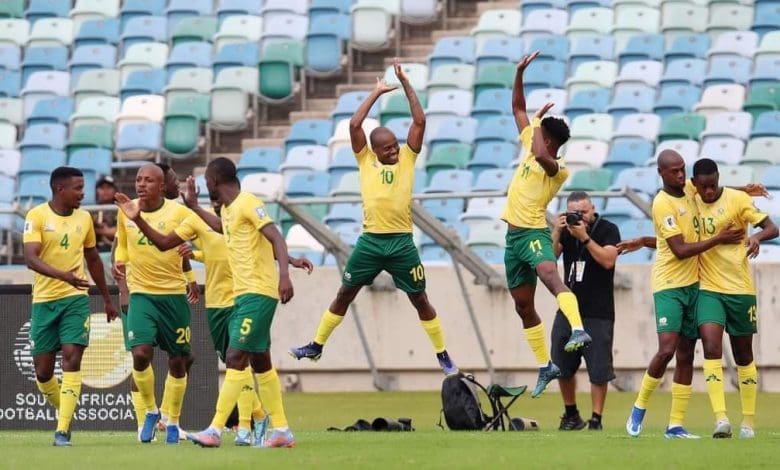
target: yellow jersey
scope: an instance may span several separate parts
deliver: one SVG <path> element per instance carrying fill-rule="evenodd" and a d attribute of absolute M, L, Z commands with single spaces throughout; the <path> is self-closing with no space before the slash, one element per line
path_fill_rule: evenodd
<path fill-rule="evenodd" d="M 84 248 L 92 248 L 96 246 L 96 237 L 91 216 L 84 210 L 76 209 L 68 216 L 60 216 L 52 210 L 48 203 L 43 203 L 30 210 L 26 217 L 23 235 L 23 243 L 41 243 L 40 260 L 58 270 L 67 272 L 76 270 L 78 276 L 86 279 L 84 267 Z M 87 290 L 80 290 L 65 282 L 34 272 L 33 303 L 52 301 L 74 295 L 87 295 Z"/>
<path fill-rule="evenodd" d="M 117 260 L 126 262 L 126 270 L 127 282 L 130 293 L 161 294 L 186 294 L 186 279 L 182 271 L 182 259 L 175 249 L 160 252 L 140 230 L 133 221 L 128 219 L 120 210 L 117 220 L 117 248 L 115 256 Z M 154 229 L 161 233 L 166 234 L 174 230 L 186 219 L 195 213 L 173 200 L 163 199 L 163 204 L 159 209 L 147 212 L 141 211 L 141 217 Z"/>
<path fill-rule="evenodd" d="M 750 274 L 745 244 L 720 244 L 699 255 L 700 289 L 727 294 L 755 294 L 754 284 Z M 710 239 L 722 230 L 731 225 L 746 232 L 749 225 L 757 225 L 766 219 L 767 215 L 756 208 L 750 196 L 744 192 L 724 187 L 721 195 L 715 202 L 708 204 L 703 202 L 700 196 L 696 196 L 699 217 L 697 223 L 701 240 Z"/>
<path fill-rule="evenodd" d="M 695 199 L 695 188 L 689 179 L 685 185 L 683 197 L 675 197 L 662 190 L 655 196 L 652 206 L 652 216 L 657 242 L 656 260 L 652 270 L 652 287 L 654 292 L 672 288 L 685 287 L 698 282 L 698 257 L 694 256 L 680 260 L 672 252 L 666 240 L 677 235 L 682 235 L 684 242 L 693 243 L 699 240 L 698 228 L 695 221 L 699 215 Z"/>
<path fill-rule="evenodd" d="M 546 211 L 549 202 L 554 198 L 569 175 L 561 157 L 557 159 L 559 169 L 555 176 L 549 177 L 544 169 L 537 161 L 531 150 L 533 134 L 533 125 L 529 125 L 522 130 L 519 139 L 525 150 L 525 154 L 514 174 L 508 189 L 507 204 L 500 219 L 516 227 L 529 228 L 547 228 Z"/>
<path fill-rule="evenodd" d="M 391 233 L 412 233 L 412 213 L 411 208 L 414 183 L 414 172 L 417 155 L 407 144 L 400 146 L 397 165 L 383 165 L 368 145 L 355 155 L 358 164 L 362 199 L 363 203 L 363 232 L 380 234 Z"/>
<path fill-rule="evenodd" d="M 186 219 L 175 229 L 175 233 L 184 240 L 192 240 L 198 250 L 193 252 L 195 260 L 205 263 L 206 278 L 205 285 L 205 308 L 225 308 L 234 305 L 233 284 L 233 277 L 229 262 L 228 250 L 222 234 L 216 232 L 195 214 Z"/>
<path fill-rule="evenodd" d="M 233 291 L 234 296 L 250 293 L 264 295 L 278 300 L 278 284 L 279 280 L 272 246 L 270 242 L 260 231 L 263 227 L 273 222 L 269 216 L 262 201 L 252 194 L 242 191 L 230 205 L 223 206 L 221 213 L 222 228 L 228 252 L 229 262 L 231 271 L 238 274 L 234 276 Z"/>

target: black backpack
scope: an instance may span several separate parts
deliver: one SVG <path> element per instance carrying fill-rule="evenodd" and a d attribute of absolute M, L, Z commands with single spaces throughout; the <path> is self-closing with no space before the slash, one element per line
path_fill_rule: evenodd
<path fill-rule="evenodd" d="M 457 374 L 446 377 L 442 385 L 442 411 L 448 428 L 452 430 L 482 430 L 490 420 L 482 410 L 476 387 L 486 392 L 485 388 L 476 381 L 472 375 Z"/>

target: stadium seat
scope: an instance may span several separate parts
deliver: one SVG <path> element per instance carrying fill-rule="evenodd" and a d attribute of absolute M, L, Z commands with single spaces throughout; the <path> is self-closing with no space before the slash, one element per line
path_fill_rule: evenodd
<path fill-rule="evenodd" d="M 750 135 L 750 139 L 764 137 L 780 137 L 780 111 L 774 111 L 772 112 L 766 112 L 759 115 L 754 124 Z"/>
<path fill-rule="evenodd" d="M 349 129 L 349 119 L 343 119 L 335 125 L 333 136 L 329 140 L 328 145 L 330 149 L 330 154 L 334 154 L 340 147 L 345 146 L 350 147 L 351 143 Z M 367 118 L 363 123 L 362 128 L 366 136 L 370 136 L 371 132 L 380 125 L 375 119 Z"/>
<path fill-rule="evenodd" d="M 166 18 L 162 16 L 133 16 L 127 23 L 120 37 L 120 42 L 125 50 L 136 44 L 151 42 L 167 42 L 168 35 Z"/>
<path fill-rule="evenodd" d="M 338 235 L 341 240 L 349 246 L 354 247 L 359 237 L 362 232 L 362 223 L 344 223 L 335 228 L 334 232 Z"/>
<path fill-rule="evenodd" d="M 569 21 L 569 16 L 567 11 L 560 9 L 551 8 L 549 9 L 539 9 L 531 12 L 523 18 L 523 25 L 520 34 L 525 43 L 530 44 L 537 38 L 552 35 L 561 35 L 565 34 L 567 25 Z"/>
<path fill-rule="evenodd" d="M 613 21 L 613 8 L 595 7 L 593 8 L 586 8 L 580 9 L 571 14 L 566 31 L 566 35 L 571 42 L 575 43 L 584 36 L 593 35 L 609 34 Z"/>
<path fill-rule="evenodd" d="M 305 119 L 297 121 L 293 124 L 285 141 L 285 153 L 289 152 L 291 148 L 300 145 L 327 145 L 327 140 L 331 136 L 333 129 L 331 120 L 323 120 Z"/>
<path fill-rule="evenodd" d="M 335 188 L 331 190 L 330 196 L 353 196 L 361 194 L 359 175 L 358 171 L 351 172 L 348 172 L 343 174 Z"/>
<path fill-rule="evenodd" d="M 745 144 L 742 140 L 728 137 L 712 137 L 704 141 L 701 147 L 700 156 L 712 159 L 719 163 L 727 165 L 737 165 L 744 151 Z"/>
<path fill-rule="evenodd" d="M 566 61 L 568 57 L 570 48 L 570 43 L 567 37 L 562 35 L 558 36 L 552 35 L 535 38 L 531 43 L 527 50 L 530 51 L 539 51 L 538 59 L 552 60 L 555 61 Z M 519 59 L 513 62 L 519 62 Z"/>
<path fill-rule="evenodd" d="M 350 119 L 362 102 L 365 101 L 369 93 L 362 91 L 358 91 L 354 92 L 349 92 L 341 94 L 338 98 L 335 109 L 331 113 L 331 117 L 335 126 L 343 119 Z M 375 103 L 369 112 L 368 117 L 373 118 L 377 118 L 379 111 L 379 103 Z"/>
<path fill-rule="evenodd" d="M 119 44 L 120 30 L 119 20 L 116 18 L 103 18 L 99 19 L 84 20 L 74 40 L 73 46 L 77 47 L 93 45 L 111 45 L 116 46 Z"/>
<path fill-rule="evenodd" d="M 362 222 L 362 203 L 335 203 L 330 206 L 329 211 L 322 221 L 324 223 L 332 230 L 338 227 L 339 225 L 347 223 L 353 224 Z"/>
<path fill-rule="evenodd" d="M 436 42 L 433 52 L 428 57 L 428 69 L 432 75 L 436 68 L 441 65 L 470 64 L 474 64 L 476 43 L 472 37 L 468 36 L 450 36 L 442 38 Z M 483 45 L 483 51 L 485 46 Z"/>
<path fill-rule="evenodd" d="M 608 114 L 600 114 L 594 113 L 579 116 L 573 120 L 570 126 L 571 139 L 592 139 L 607 142 L 611 140 L 614 118 Z"/>
<path fill-rule="evenodd" d="M 477 52 L 475 61 L 473 55 L 471 56 L 472 62 L 475 62 L 477 71 L 489 64 L 499 64 L 508 62 L 513 63 L 518 63 L 522 58 L 524 51 L 523 40 L 518 37 L 493 37 L 484 41 Z"/>
<path fill-rule="evenodd" d="M 478 197 L 469 199 L 466 211 L 459 216 L 459 221 L 469 226 L 474 223 L 485 222 L 491 222 L 499 219 L 506 205 L 507 199 L 506 197 L 495 198 L 491 197 Z"/>
<path fill-rule="evenodd" d="M 580 138 L 567 143 L 565 158 L 566 166 L 571 170 L 588 169 L 600 167 L 607 157 L 609 150 L 609 144 L 606 142 L 602 142 L 595 140 L 585 140 Z"/>
<path fill-rule="evenodd" d="M 166 0 L 123 0 L 119 15 L 122 30 L 124 30 L 131 19 L 141 16 L 165 16 Z"/>
<path fill-rule="evenodd" d="M 737 84 L 724 84 L 720 85 L 715 85 L 705 88 L 702 94 L 701 99 L 694 109 L 697 113 L 707 116 L 720 111 L 739 111 L 742 107 L 745 95 L 745 87 Z"/>
<path fill-rule="evenodd" d="M 474 85 L 474 94 L 478 96 L 487 90 L 506 88 L 511 89 L 514 79 L 516 68 L 516 64 L 505 62 L 507 63 L 498 63 L 485 65 L 479 70 Z M 533 84 L 530 88 L 526 86 L 526 92 L 530 92 L 534 89 Z"/>
<path fill-rule="evenodd" d="M 222 21 L 217 32 L 214 34 L 213 38 L 206 37 L 202 38 L 207 41 L 212 40 L 217 51 L 226 45 L 230 44 L 251 42 L 256 43 L 260 41 L 261 35 L 263 28 L 262 20 L 259 16 L 247 15 L 234 15 L 226 18 Z"/>
<path fill-rule="evenodd" d="M 572 41 L 574 45 L 569 55 L 569 62 L 570 70 L 576 71 L 580 64 L 591 61 L 608 60 L 613 59 L 615 46 L 614 40 L 611 36 L 604 34 L 599 35 L 595 34 L 590 34 L 579 37 L 576 41 Z"/>
<path fill-rule="evenodd" d="M 752 5 L 742 5 L 734 3 L 713 3 L 709 9 L 709 21 L 707 27 L 707 32 L 712 35 L 716 35 L 723 32 L 730 31 L 744 31 L 749 30 L 753 21 L 754 9 Z"/>
<path fill-rule="evenodd" d="M 282 195 L 283 187 L 283 178 L 281 174 L 275 173 L 252 173 L 245 176 L 241 179 L 241 185 L 242 189 L 252 193 L 263 198 L 276 199 Z"/>
<path fill-rule="evenodd" d="M 90 148 L 84 148 L 73 152 L 68 159 L 68 165 L 79 169 L 83 172 L 90 172 L 97 176 L 111 175 L 111 165 L 113 157 L 110 149 Z M 97 177 L 93 179 L 97 182 Z"/>
<path fill-rule="evenodd" d="M 479 173 L 472 188 L 472 192 L 483 191 L 506 191 L 511 181 L 514 174 L 511 170 L 503 168 L 488 168 Z"/>
<path fill-rule="evenodd" d="M 387 128 L 395 135 L 397 140 L 399 144 L 405 143 L 407 139 L 408 133 L 412 123 L 411 118 L 407 117 L 405 118 L 393 118 L 388 121 L 383 125 Z"/>
<path fill-rule="evenodd" d="M 762 84 L 751 86 L 747 99 L 743 105 L 743 109 L 751 114 L 755 121 L 762 113 L 780 108 L 780 83 Z"/>
<path fill-rule="evenodd" d="M 17 129 L 15 125 L 4 122 L 0 122 L 0 150 L 11 150 L 15 149 L 16 145 L 17 133 Z"/>
<path fill-rule="evenodd" d="M 19 203 L 29 208 L 45 202 L 51 198 L 51 192 L 49 184 L 49 179 L 48 175 L 32 175 L 29 177 L 21 178 L 19 181 L 18 197 Z"/>
<path fill-rule="evenodd" d="M 68 47 L 73 43 L 74 33 L 73 23 L 70 19 L 64 18 L 41 18 L 32 25 L 27 43 L 27 47 L 52 47 L 63 46 Z"/>
<path fill-rule="evenodd" d="M 289 197 L 322 197 L 327 196 L 329 189 L 329 178 L 327 173 L 316 171 L 301 171 L 289 175 L 286 179 L 285 188 L 285 195 Z"/>
<path fill-rule="evenodd" d="M 676 36 L 671 45 L 664 54 L 664 59 L 667 65 L 678 59 L 705 59 L 710 46 L 710 39 L 708 35 L 701 33 L 689 33 Z"/>
<path fill-rule="evenodd" d="M 609 187 L 612 181 L 613 174 L 611 170 L 607 168 L 594 168 L 590 169 L 582 169 L 575 171 L 565 185 L 563 190 L 572 191 L 606 191 Z"/>
<path fill-rule="evenodd" d="M 634 168 L 627 168 L 618 173 L 610 189 L 615 190 L 620 190 L 625 188 L 629 188 L 636 191 L 640 191 L 647 195 L 653 197 L 661 187 L 661 182 L 660 177 L 657 172 L 656 168 L 644 167 L 638 167 Z"/>
<path fill-rule="evenodd" d="M 752 60 L 745 57 L 716 56 L 710 60 L 710 67 L 703 84 L 705 87 L 720 84 L 736 83 L 741 84 L 747 84 L 750 77 L 752 66 Z"/>
<path fill-rule="evenodd" d="M 48 177 L 55 168 L 65 165 L 67 160 L 65 153 L 60 150 L 39 148 L 37 149 L 27 149 L 23 151 L 18 173 L 20 179 L 34 175 Z"/>
<path fill-rule="evenodd" d="M 780 77 L 780 58 L 760 57 L 754 61 L 754 67 L 750 77 L 749 82 L 751 89 L 759 85 L 774 85 L 778 84 L 778 77 Z"/>
<path fill-rule="evenodd" d="M 524 89 L 527 94 L 536 89 L 543 88 L 563 88 L 566 80 L 566 62 L 554 60 L 539 60 L 537 59 L 529 65 L 524 74 Z M 514 64 L 511 70 L 515 70 Z M 511 81 L 508 87 L 511 88 Z M 571 89 L 568 94 L 572 94 Z M 512 74 L 512 81 L 514 76 Z"/>
<path fill-rule="evenodd" d="M 764 137 L 760 138 L 752 139 L 747 143 L 742 160 L 742 164 L 749 165 L 756 169 L 757 173 L 769 166 L 776 165 L 780 165 L 780 138 L 774 137 Z"/>
<path fill-rule="evenodd" d="M 329 161 L 329 154 L 327 146 L 313 145 L 300 145 L 291 148 L 287 153 L 283 162 L 279 167 L 280 172 L 284 175 L 291 175 L 298 172 L 305 171 L 314 171 L 325 172 Z"/>
<path fill-rule="evenodd" d="M 663 35 L 656 33 L 644 33 L 634 35 L 629 38 L 625 48 L 619 51 L 618 55 L 619 65 L 621 69 L 628 63 L 635 61 L 658 61 L 663 60 L 665 47 L 664 46 L 664 39 Z"/>
<path fill-rule="evenodd" d="M 493 9 L 485 11 L 481 14 L 476 27 L 471 30 L 471 35 L 476 39 L 478 44 L 488 38 L 498 36 L 519 36 L 521 32 L 521 14 L 519 10 L 499 9 Z"/>
<path fill-rule="evenodd" d="M 168 31 L 171 33 L 171 41 L 173 48 L 184 43 L 191 42 L 207 42 L 211 43 L 216 37 L 218 29 L 217 18 L 208 16 L 194 16 L 182 18 L 178 21 L 173 29 Z M 258 37 L 260 33 L 254 32 L 247 32 L 254 37 Z M 259 24 L 251 24 L 246 27 L 257 27 Z"/>
<path fill-rule="evenodd" d="M 478 248 L 505 248 L 506 224 L 502 221 L 498 221 L 490 222 L 484 221 L 470 225 L 468 237 L 466 241 L 467 246 L 473 249 Z"/>
<path fill-rule="evenodd" d="M 351 39 L 351 47 L 357 50 L 372 51 L 381 51 L 387 49 L 391 46 L 393 21 L 392 14 L 380 6 L 376 5 L 361 5 L 359 2 L 351 7 L 352 24 Z"/>
<path fill-rule="evenodd" d="M 309 1 L 307 0 L 265 0 L 263 7 L 260 13 L 264 19 L 268 19 L 275 20 L 279 15 L 286 14 L 306 15 L 308 13 Z M 397 8 L 393 13 L 398 14 Z"/>
<path fill-rule="evenodd" d="M 117 67 L 120 71 L 122 84 L 126 81 L 130 73 L 136 70 L 157 69 L 161 69 L 165 68 L 169 50 L 167 44 L 152 42 L 140 42 L 132 45 L 125 50 L 124 57 L 117 63 Z"/>
<path fill-rule="evenodd" d="M 567 100 L 567 93 L 565 89 L 547 88 L 542 89 L 536 89 L 526 95 L 526 110 L 529 115 L 533 115 L 539 109 L 548 103 L 552 102 L 555 105 L 547 112 L 552 115 L 558 115 L 563 114 L 563 107 Z"/>
<path fill-rule="evenodd" d="M 513 117 L 504 115 L 500 116 L 492 116 L 483 120 L 478 126 L 474 140 L 474 144 L 510 143 L 514 145 L 517 141 L 518 135 L 518 131 Z"/>
<path fill-rule="evenodd" d="M 420 257 L 423 264 L 427 266 L 430 265 L 451 265 L 452 261 L 451 257 L 445 249 L 437 245 L 425 246 L 420 251 Z"/>
<path fill-rule="evenodd" d="M 380 110 L 379 111 L 380 121 L 382 125 L 386 125 L 390 121 L 399 118 L 408 120 L 412 114 L 405 93 L 401 90 L 396 90 L 382 96 L 379 101 Z M 427 95 L 423 93 L 418 95 L 418 99 L 424 109 L 427 105 Z"/>
<path fill-rule="evenodd" d="M 58 96 L 68 96 L 70 88 L 70 74 L 66 72 L 52 71 L 42 71 L 33 73 L 20 93 L 23 99 L 24 107 L 24 115 L 29 116 L 34 108 L 36 103 L 42 99 Z"/>
<path fill-rule="evenodd" d="M 229 67 L 255 67 L 259 58 L 259 47 L 257 43 L 249 42 L 243 42 L 228 44 L 220 48 L 215 57 L 212 63 L 215 77 L 223 70 Z"/>
<path fill-rule="evenodd" d="M 760 57 L 772 57 L 777 58 L 780 54 L 780 31 L 773 31 L 767 33 L 762 37 L 758 48 L 755 52 L 754 57 L 756 60 Z"/>
<path fill-rule="evenodd" d="M 6 45 L 25 46 L 28 40 L 30 31 L 30 24 L 27 20 L 12 18 L 10 19 L 0 19 L 0 45 Z"/>
<path fill-rule="evenodd" d="M 435 117 L 448 116 L 469 117 L 472 110 L 473 96 L 471 90 L 449 89 L 448 90 L 436 91 L 429 94 L 425 111 L 428 122 L 433 122 Z M 406 105 L 408 110 L 408 102 Z"/>
<path fill-rule="evenodd" d="M 0 70 L 19 70 L 21 63 L 21 48 L 15 45 L 8 44 L 0 46 Z"/>
<path fill-rule="evenodd" d="M 472 149 L 470 144 L 458 143 L 453 143 L 445 145 L 439 145 L 432 150 L 426 161 L 426 172 L 430 180 L 433 175 L 439 171 L 447 169 L 464 169 L 471 158 Z"/>
<path fill-rule="evenodd" d="M 673 85 L 661 88 L 661 92 L 653 108 L 654 112 L 664 119 L 672 114 L 679 113 L 685 113 L 691 111 L 699 101 L 701 94 L 701 90 L 698 86 L 692 85 Z"/>
<path fill-rule="evenodd" d="M 17 98 L 0 98 L 0 122 L 4 122 L 16 126 L 21 126 L 24 124 L 23 101 Z"/>
<path fill-rule="evenodd" d="M 319 16 L 339 14 L 350 14 L 350 9 L 354 2 L 353 0 L 311 0 L 309 7 L 309 16 L 312 22 L 316 21 Z"/>
<path fill-rule="evenodd" d="M 634 218 L 621 222 L 618 226 L 622 240 L 628 240 L 644 236 L 652 236 L 654 230 L 652 221 L 646 217 L 641 217 L 639 218 Z"/>
<path fill-rule="evenodd" d="M 472 159 L 467 163 L 467 168 L 479 178 L 482 172 L 492 169 L 503 169 L 509 166 L 513 160 L 517 157 L 517 149 L 514 144 L 507 142 L 493 142 L 489 143 L 479 143 L 476 145 Z"/>
<path fill-rule="evenodd" d="M 750 29 L 761 37 L 776 31 L 780 28 L 780 9 L 776 2 L 772 1 L 770 2 L 763 2 L 755 4 L 755 14 L 753 22 Z"/>
<path fill-rule="evenodd" d="M 41 71 L 63 71 L 67 70 L 68 57 L 69 53 L 68 48 L 62 46 L 42 47 L 29 47 L 25 49 L 24 59 L 21 64 L 22 78 L 22 87 L 25 86 L 28 79 L 33 73 Z"/>
<path fill-rule="evenodd" d="M 628 41 L 630 37 L 639 33 L 655 33 L 659 32 L 660 15 L 658 8 L 654 8 L 643 5 L 638 6 L 627 6 L 617 11 L 615 15 L 614 22 L 611 32 L 619 49 L 622 49 Z"/>
<path fill-rule="evenodd" d="M 26 126 L 30 126 L 38 124 L 67 124 L 74 107 L 73 99 L 69 97 L 56 97 L 38 101 L 33 109 L 32 113 L 26 118 Z"/>
<path fill-rule="evenodd" d="M 601 167 L 610 169 L 616 175 L 623 169 L 643 166 L 647 161 L 653 157 L 654 148 L 652 143 L 640 138 L 627 138 L 623 137 L 618 140 L 614 141 L 610 149 L 610 152 Z"/>
<path fill-rule="evenodd" d="M 731 31 L 720 34 L 713 44 L 707 54 L 709 58 L 718 57 L 743 57 L 752 58 L 758 46 L 759 37 L 757 33 L 746 31 Z"/>
<path fill-rule="evenodd" d="M 637 60 L 629 63 L 621 68 L 620 72 L 615 81 L 616 90 L 626 87 L 632 87 L 638 85 L 643 85 L 656 87 L 661 79 L 663 67 L 662 63 L 658 61 L 643 61 Z"/>
<path fill-rule="evenodd" d="M 592 88 L 581 90 L 573 94 L 569 94 L 570 99 L 565 109 L 566 116 L 572 121 L 577 117 L 584 114 L 595 113 L 601 113 L 605 112 L 610 99 L 610 90 L 603 88 Z"/>
<path fill-rule="evenodd" d="M 143 121 L 136 121 L 134 122 L 129 122 L 122 126 L 117 128 L 117 137 L 115 146 L 115 150 L 122 159 L 147 159 L 155 156 L 160 150 L 162 135 L 162 128 L 159 122 Z"/>
<path fill-rule="evenodd" d="M 761 247 L 758 257 L 756 258 L 756 262 L 761 263 L 767 262 L 770 263 L 780 263 L 780 246 L 774 245 L 765 245 Z"/>
<path fill-rule="evenodd" d="M 700 114 L 690 113 L 675 113 L 669 115 L 664 121 L 658 135 L 658 142 L 674 139 L 678 139 L 699 140 L 699 136 L 704 130 L 706 123 L 706 118 Z"/>
<path fill-rule="evenodd" d="M 635 113 L 626 115 L 620 119 L 612 135 L 613 142 L 623 138 L 633 138 L 638 137 L 650 142 L 654 142 L 656 140 L 661 123 L 660 117 L 652 113 Z"/>
<path fill-rule="evenodd" d="M 298 88 L 296 84 L 296 74 L 292 63 L 284 60 L 271 60 L 263 57 L 258 64 L 259 81 L 258 98 L 263 102 L 270 104 L 277 104 L 292 101 Z"/>
<path fill-rule="evenodd" d="M 209 16 L 212 12 L 213 6 L 213 0 L 169 0 L 165 13 L 168 20 L 169 30 L 171 33 L 183 18 Z"/>
<path fill-rule="evenodd" d="M 330 177 L 330 186 L 331 190 L 335 189 L 344 174 L 351 172 L 358 171 L 357 162 L 350 147 L 342 147 L 332 157 L 327 170 Z"/>
<path fill-rule="evenodd" d="M 427 84 L 427 90 L 430 95 L 438 91 L 451 89 L 470 90 L 475 86 L 475 69 L 473 65 L 467 64 L 444 64 L 439 66 L 436 70 L 431 71 L 431 77 Z"/>
<path fill-rule="evenodd" d="M 708 138 L 715 137 L 734 137 L 745 141 L 749 138 L 752 121 L 751 115 L 746 112 L 726 112 L 722 113 L 716 113 L 712 115 L 707 119 L 705 128 L 700 135 L 700 139 L 705 143 Z"/>
<path fill-rule="evenodd" d="M 687 167 L 690 171 L 699 154 L 700 146 L 699 142 L 694 140 L 678 139 L 672 139 L 657 143 L 655 151 L 655 158 L 647 163 L 650 166 L 654 166 L 658 156 L 663 150 L 672 149 L 681 155 L 685 161 Z"/>
<path fill-rule="evenodd" d="M 477 127 L 477 122 L 474 118 L 449 117 L 442 118 L 437 127 L 432 130 L 426 137 L 426 142 L 432 153 L 436 146 L 444 144 L 460 142 L 467 143 L 472 143 L 476 135 Z"/>
<path fill-rule="evenodd" d="M 742 187 L 752 182 L 756 181 L 754 175 L 753 168 L 747 166 L 731 165 L 719 165 L 719 183 L 721 186 L 734 187 Z"/>
<path fill-rule="evenodd" d="M 451 223 L 458 220 L 459 217 L 463 212 L 465 206 L 465 202 L 463 199 L 455 198 L 449 199 L 432 199 L 424 200 L 420 203 L 424 209 L 439 220 L 445 223 Z"/>
<path fill-rule="evenodd" d="M 339 14 L 323 16 L 316 19 L 306 37 L 305 56 L 304 60 L 307 72 L 311 77 L 327 77 L 341 74 L 343 64 L 344 46 L 344 36 L 349 34 L 351 20 L 349 16 Z M 337 30 L 346 29 L 346 33 Z M 333 25 L 329 27 L 323 25 Z"/>
<path fill-rule="evenodd" d="M 3 2 L 0 6 L 0 18 L 20 18 L 23 16 L 25 9 L 25 0 L 9 0 Z"/>
<path fill-rule="evenodd" d="M 577 68 L 573 76 L 566 80 L 566 86 L 570 96 L 580 90 L 597 87 L 610 88 L 613 86 L 617 73 L 617 63 L 609 61 L 592 61 L 584 63 Z"/>
<path fill-rule="evenodd" d="M 634 113 L 647 113 L 652 112 L 654 104 L 656 92 L 655 88 L 644 85 L 623 86 L 616 91 L 610 104 L 607 108 L 607 112 L 613 117 L 616 122 L 625 116 Z"/>
<path fill-rule="evenodd" d="M 479 94 L 476 98 L 472 109 L 471 116 L 481 122 L 490 117 L 504 115 L 511 115 L 511 89 L 493 89 Z"/>
<path fill-rule="evenodd" d="M 184 68 L 211 68 L 212 52 L 212 45 L 207 42 L 186 42 L 177 44 L 173 47 L 167 60 L 165 66 L 169 80 L 173 76 L 175 72 Z"/>
<path fill-rule="evenodd" d="M 286 236 L 286 242 L 290 251 L 320 252 L 320 257 L 324 249 L 320 243 L 308 232 L 300 224 L 293 224 L 290 228 Z"/>
<path fill-rule="evenodd" d="M 135 70 L 129 73 L 125 80 L 123 85 L 119 93 L 120 99 L 125 100 L 133 96 L 156 94 L 162 94 L 167 81 L 166 72 L 162 69 L 146 69 L 142 70 Z"/>
<path fill-rule="evenodd" d="M 100 44 L 96 45 L 87 45 L 78 47 L 74 50 L 70 61 L 69 68 L 71 75 L 71 82 L 78 83 L 80 75 L 87 70 L 98 69 L 107 69 L 113 67 L 116 61 L 116 47 L 112 45 Z"/>
<path fill-rule="evenodd" d="M 237 165 L 237 175 L 240 181 L 245 175 L 252 173 L 260 173 L 277 172 L 281 163 L 282 157 L 282 152 L 280 148 L 274 147 L 254 147 L 246 150 L 242 153 Z"/>
<path fill-rule="evenodd" d="M 18 145 L 19 150 L 24 154 L 27 150 L 44 149 L 52 149 L 61 150 L 65 147 L 65 143 L 67 132 L 67 127 L 62 124 L 40 124 L 25 128 L 24 137 Z"/>
<path fill-rule="evenodd" d="M 4 149 L 0 151 L 0 174 L 15 178 L 18 174 L 21 161 L 21 153 L 16 150 Z M 0 185 L 0 191 L 6 191 L 10 190 L 11 195 L 14 189 L 15 184 L 11 184 L 9 189 L 7 186 Z M 3 202 L 10 202 L 12 199 L 0 198 Z"/>
<path fill-rule="evenodd" d="M 471 187 L 472 177 L 472 173 L 467 170 L 444 170 L 437 173 L 433 176 L 428 184 L 424 189 L 424 193 L 457 192 L 469 192 Z"/>
<path fill-rule="evenodd" d="M 79 149 L 88 148 L 96 148 L 111 149 L 114 143 L 113 138 L 114 130 L 112 124 L 83 124 L 72 129 L 66 146 L 69 156 Z"/>
<path fill-rule="evenodd" d="M 37 20 L 45 18 L 67 18 L 72 4 L 72 0 L 30 0 L 24 13 L 24 18 L 32 24 L 36 22 Z M 19 16 L 14 16 L 14 18 L 19 18 Z"/>
<path fill-rule="evenodd" d="M 694 85 L 699 86 L 702 84 L 707 68 L 707 63 L 704 59 L 690 58 L 684 58 L 680 59 L 676 59 L 667 65 L 666 69 L 660 80 L 660 84 L 663 89 L 670 86 L 685 85 Z"/>

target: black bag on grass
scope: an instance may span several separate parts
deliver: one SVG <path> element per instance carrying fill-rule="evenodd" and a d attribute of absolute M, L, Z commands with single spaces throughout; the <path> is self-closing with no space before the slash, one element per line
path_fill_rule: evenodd
<path fill-rule="evenodd" d="M 470 375 L 459 374 L 446 377 L 443 383 L 441 393 L 444 418 L 449 430 L 482 430 L 489 421 L 482 409 L 477 392 L 477 386 L 484 391 L 486 390 Z"/>

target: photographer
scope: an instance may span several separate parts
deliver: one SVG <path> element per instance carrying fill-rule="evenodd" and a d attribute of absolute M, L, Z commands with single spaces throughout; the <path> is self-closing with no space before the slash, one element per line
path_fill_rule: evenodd
<path fill-rule="evenodd" d="M 557 258 L 563 253 L 565 283 L 577 297 L 585 329 L 594 338 L 589 348 L 573 352 L 564 352 L 564 346 L 571 332 L 569 325 L 562 313 L 558 311 L 552 328 L 551 353 L 553 360 L 561 369 L 559 384 L 566 411 L 561 419 L 559 430 L 579 430 L 585 427 L 576 405 L 575 391 L 576 387 L 575 375 L 584 356 L 591 385 L 593 414 L 587 424 L 590 430 L 602 430 L 601 420 L 609 381 L 614 378 L 612 351 L 614 319 L 614 302 L 613 289 L 614 267 L 618 253 L 616 247 L 621 238 L 616 225 L 599 217 L 589 196 L 585 192 L 575 191 L 567 198 L 567 211 L 557 217 L 552 233 L 553 247 Z"/>

